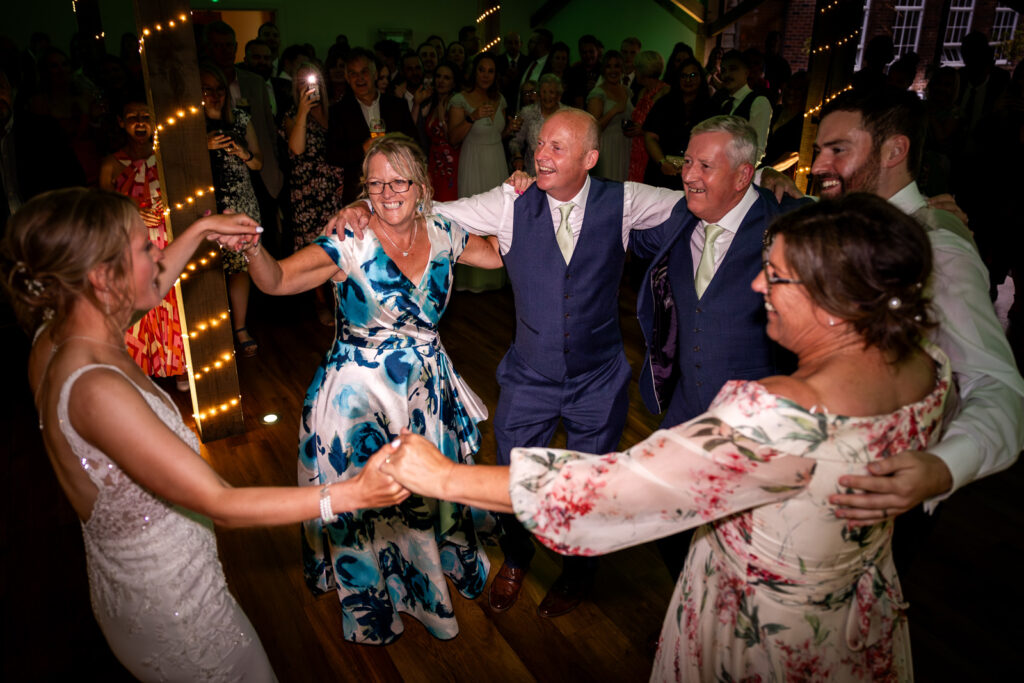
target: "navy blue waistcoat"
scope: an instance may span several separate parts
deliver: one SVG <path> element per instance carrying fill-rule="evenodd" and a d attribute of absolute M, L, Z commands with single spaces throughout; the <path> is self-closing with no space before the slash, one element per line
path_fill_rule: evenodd
<path fill-rule="evenodd" d="M 553 221 L 546 194 L 533 185 L 514 204 L 513 241 L 503 259 L 514 291 L 517 325 L 514 346 L 521 359 L 536 371 L 554 381 L 577 376 L 600 366 L 622 351 L 622 340 L 619 324 L 618 295 L 625 257 L 622 239 L 623 184 L 591 177 L 582 229 L 569 264 L 565 263 L 555 238 Z"/>
<path fill-rule="evenodd" d="M 640 381 L 641 395 L 649 409 L 656 413 L 668 409 L 672 417 L 681 421 L 703 414 L 726 381 L 733 379 L 759 379 L 788 369 L 790 355 L 772 342 L 765 333 L 766 316 L 763 295 L 751 290 L 751 283 L 761 270 L 763 234 L 775 216 L 795 206 L 795 202 L 786 201 L 781 208 L 770 192 L 759 190 L 759 197 L 747 213 L 722 262 L 701 298 L 697 299 L 694 283 L 694 266 L 690 248 L 691 237 L 698 221 L 686 210 L 685 203 L 678 205 L 667 223 L 682 225 L 664 244 L 652 262 L 638 300 L 638 315 L 648 343 L 648 353 Z"/>

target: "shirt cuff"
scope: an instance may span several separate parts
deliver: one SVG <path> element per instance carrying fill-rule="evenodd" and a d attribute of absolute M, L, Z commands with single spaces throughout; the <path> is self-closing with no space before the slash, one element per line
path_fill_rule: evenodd
<path fill-rule="evenodd" d="M 948 498 L 961 487 L 974 480 L 978 470 L 978 445 L 974 443 L 970 437 L 964 434 L 947 434 L 940 442 L 933 445 L 927 451 L 940 459 L 947 467 L 951 475 L 953 483 L 949 490 L 923 502 L 924 509 L 929 514 L 933 513 L 938 504 Z"/>

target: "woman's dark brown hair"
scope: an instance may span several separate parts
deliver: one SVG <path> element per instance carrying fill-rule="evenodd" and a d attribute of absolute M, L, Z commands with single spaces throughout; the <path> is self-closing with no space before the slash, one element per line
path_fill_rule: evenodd
<path fill-rule="evenodd" d="M 926 290 L 932 270 L 932 248 L 925 231 L 918 222 L 876 195 L 853 192 L 836 201 L 823 201 L 777 218 L 765 234 L 766 249 L 777 236 L 785 237 L 785 256 L 794 277 L 800 281 L 815 304 L 827 312 L 850 323 L 868 346 L 873 346 L 900 361 L 918 347 L 925 332 L 934 325 L 930 315 Z"/>

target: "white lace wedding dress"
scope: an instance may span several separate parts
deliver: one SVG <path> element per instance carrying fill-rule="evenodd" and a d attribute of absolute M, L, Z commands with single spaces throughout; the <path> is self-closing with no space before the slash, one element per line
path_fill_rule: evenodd
<path fill-rule="evenodd" d="M 84 373 L 101 367 L 129 377 L 118 368 L 108 365 L 86 365 L 67 377 L 59 397 L 58 410 L 61 432 L 99 491 L 89 519 L 82 524 L 93 612 L 114 654 L 134 676 L 144 681 L 277 681 L 255 630 L 227 588 L 210 520 L 176 507 L 140 487 L 111 460 L 80 437 L 68 420 L 68 400 L 73 383 Z M 151 408 L 174 433 L 198 453 L 198 439 L 187 427 L 165 393 L 153 384 L 145 389 L 134 384 Z"/>

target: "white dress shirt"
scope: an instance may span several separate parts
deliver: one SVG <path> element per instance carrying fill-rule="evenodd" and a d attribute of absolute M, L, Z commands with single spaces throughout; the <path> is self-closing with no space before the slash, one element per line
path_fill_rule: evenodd
<path fill-rule="evenodd" d="M 713 222 L 724 229 L 714 242 L 714 251 L 715 259 L 712 272 L 716 273 L 724 259 L 728 250 L 746 215 L 758 198 L 758 192 L 751 184 L 738 203 L 718 221 Z M 695 277 L 704 250 L 706 221 L 700 220 L 692 234 L 690 244 L 693 267 Z"/>
<path fill-rule="evenodd" d="M 507 253 L 511 247 L 513 234 L 514 203 L 519 196 L 510 185 L 504 183 L 490 191 L 450 202 L 434 202 L 434 209 L 437 213 L 458 223 L 470 233 L 483 236 L 497 236 L 501 254 Z M 668 219 L 674 206 L 684 197 L 683 192 L 648 186 L 638 183 L 624 182 L 622 237 L 624 251 L 628 246 L 630 230 L 655 227 Z M 589 175 L 581 189 L 570 201 L 576 205 L 569 216 L 575 247 L 582 229 L 591 182 Z M 561 219 L 558 207 L 566 203 L 547 196 L 552 222 L 552 233 L 556 231 Z"/>
<path fill-rule="evenodd" d="M 954 231 L 936 221 L 927 224 L 934 260 L 931 288 L 934 308 L 940 326 L 930 335 L 950 358 L 959 387 L 961 411 L 953 420 L 939 442 L 930 446 L 929 451 L 942 459 L 952 473 L 953 485 L 950 491 L 925 502 L 925 508 L 929 511 L 963 485 L 1010 467 L 1024 447 L 1024 382 L 1016 366 L 1012 352 L 989 298 L 989 277 L 976 249 Z M 888 200 L 911 216 L 920 208 L 920 194 L 915 181 Z M 932 210 L 926 216 L 937 217 L 944 214 L 941 223 L 961 222 L 950 213 Z"/>
<path fill-rule="evenodd" d="M 374 119 L 380 119 L 380 97 L 379 92 L 375 97 L 374 101 L 369 105 L 364 104 L 363 102 L 357 99 L 367 126 L 372 130 L 372 126 L 371 121 Z"/>
<path fill-rule="evenodd" d="M 758 96 L 753 101 L 751 107 L 749 121 L 757 134 L 758 154 L 758 162 L 763 156 L 765 151 L 771 123 L 772 109 L 769 101 L 766 97 Z M 734 98 L 731 109 L 728 113 L 732 114 L 752 91 L 749 85 L 744 84 L 737 92 L 729 96 Z"/>

